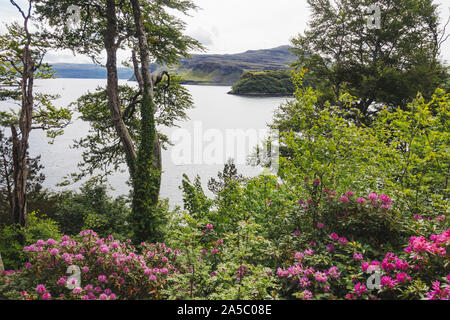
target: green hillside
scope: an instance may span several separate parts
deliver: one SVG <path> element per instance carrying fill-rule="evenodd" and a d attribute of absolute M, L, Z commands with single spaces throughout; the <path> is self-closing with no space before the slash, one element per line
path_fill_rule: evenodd
<path fill-rule="evenodd" d="M 272 70 L 288 69 L 288 64 L 294 60 L 293 56 L 290 51 L 288 45 L 269 49 L 251 50 L 242 53 L 232 54 L 195 54 L 188 58 L 181 58 L 177 66 L 170 68 L 171 73 L 175 73 L 185 79 L 184 84 L 213 85 L 222 85 L 231 86 L 236 83 L 244 72 L 249 71 Z M 156 69 L 162 66 L 152 66 Z M 134 76 L 129 80 L 135 80 Z"/>
<path fill-rule="evenodd" d="M 231 94 L 261 96 L 291 96 L 295 89 L 294 85 L 291 79 L 290 71 L 280 70 L 276 71 L 266 70 L 267 71 L 253 72 L 245 72 L 237 83 L 234 84 L 232 89 L 229 93 Z"/>

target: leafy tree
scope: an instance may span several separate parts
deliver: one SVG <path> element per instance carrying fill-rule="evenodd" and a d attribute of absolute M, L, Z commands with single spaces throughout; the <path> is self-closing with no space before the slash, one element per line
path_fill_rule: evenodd
<path fill-rule="evenodd" d="M 222 191 L 233 181 L 240 183 L 246 181 L 246 180 L 242 174 L 238 174 L 238 172 L 233 159 L 229 159 L 225 165 L 223 171 L 218 173 L 218 180 L 211 178 L 208 182 L 208 189 L 212 192 L 217 195 Z"/>
<path fill-rule="evenodd" d="M 295 90 L 295 87 L 291 79 L 290 71 L 279 70 L 275 71 L 271 70 L 255 72 L 246 72 L 241 76 L 240 80 L 233 85 L 231 93 L 235 94 L 252 95 L 292 95 Z"/>
<path fill-rule="evenodd" d="M 98 87 L 94 92 L 90 92 L 79 98 L 75 104 L 81 120 L 89 122 L 90 130 L 88 135 L 76 141 L 74 146 L 83 150 L 83 160 L 78 167 L 82 172 L 72 174 L 71 179 L 77 181 L 85 176 L 99 174 L 98 180 L 102 181 L 114 171 L 121 169 L 121 165 L 126 164 L 125 154 L 115 130 L 110 115 L 106 89 Z M 172 76 L 169 88 L 166 80 L 161 81 L 154 89 L 154 98 L 157 109 L 155 120 L 157 128 L 177 126 L 176 122 L 187 118 L 186 110 L 192 107 L 193 102 L 188 90 L 179 84 L 179 78 Z M 125 124 L 135 145 L 139 145 L 141 137 L 139 131 L 140 125 L 140 108 L 137 107 L 141 100 L 139 89 L 135 87 L 125 85 L 119 87 L 121 99 L 121 110 Z M 163 148 L 170 143 L 169 138 L 159 131 L 158 136 Z"/>
<path fill-rule="evenodd" d="M 0 216 L 0 224 L 8 222 L 8 223 L 12 223 L 13 191 L 14 186 L 13 183 L 13 171 L 12 138 L 6 138 L 2 130 L 0 130 L 0 212 L 3 216 Z M 45 175 L 40 171 L 44 168 L 40 163 L 40 156 L 32 158 L 27 155 L 27 166 L 29 170 L 27 186 L 28 202 L 28 206 L 29 212 L 33 211 L 33 204 L 34 196 L 40 193 L 42 189 L 42 184 L 45 179 Z"/>
<path fill-rule="evenodd" d="M 70 123 L 71 113 L 68 109 L 54 107 L 51 102 L 56 96 L 34 92 L 34 79 L 49 79 L 54 75 L 48 64 L 42 63 L 48 44 L 40 33 L 31 31 L 29 25 L 33 12 L 33 1 L 29 0 L 27 10 L 23 10 L 12 0 L 11 4 L 18 9 L 23 19 L 23 26 L 16 23 L 7 26 L 7 33 L 0 35 L 0 97 L 14 105 L 18 100 L 19 108 L 11 108 L 9 112 L 0 112 L 0 125 L 11 128 L 13 163 L 13 200 L 12 204 L 13 222 L 27 227 L 27 182 L 29 173 L 28 164 L 28 141 L 30 133 L 33 129 L 41 129 L 46 131 L 48 137 L 53 139 L 62 133 L 62 129 Z"/>
<path fill-rule="evenodd" d="M 192 217 L 201 219 L 207 216 L 212 205 L 213 204 L 211 200 L 207 198 L 202 187 L 201 182 L 200 176 L 196 176 L 192 184 L 189 178 L 185 173 L 183 177 L 181 189 L 183 193 L 183 197 L 184 209 L 187 210 Z"/>
<path fill-rule="evenodd" d="M 381 111 L 377 120 L 374 124 L 377 133 L 378 139 L 392 150 L 389 157 L 378 159 L 379 163 L 383 166 L 386 178 L 385 182 L 389 189 L 395 189 L 398 195 L 405 199 L 409 211 L 418 214 L 433 216 L 437 214 L 445 215 L 448 211 L 450 164 L 450 156 L 448 147 L 450 143 L 450 93 L 438 88 L 429 101 L 419 94 L 404 110 L 398 108 L 394 113 L 386 109 Z"/>
<path fill-rule="evenodd" d="M 320 92 L 319 101 L 322 105 L 327 100 L 333 104 L 338 103 L 342 93 L 347 92 L 359 98 L 355 107 L 365 116 L 364 122 L 370 122 L 370 117 L 382 104 L 394 108 L 398 106 L 405 107 L 420 91 L 426 98 L 430 98 L 436 88 L 445 84 L 449 77 L 448 71 L 439 60 L 440 47 L 446 39 L 445 28 L 440 28 L 437 7 L 432 0 L 417 1 L 405 0 L 397 1 L 379 0 L 307 0 L 312 12 L 312 18 L 306 31 L 292 40 L 294 52 L 298 57 L 295 66 L 308 69 L 307 80 L 311 80 Z M 381 11 L 381 29 L 371 29 L 367 27 L 367 21 L 372 13 L 367 11 L 372 4 L 378 6 Z"/>
<path fill-rule="evenodd" d="M 420 94 L 404 108 L 397 108 L 394 112 L 388 108 L 382 109 L 371 127 L 355 125 L 355 120 L 348 119 L 347 112 L 358 100 L 347 94 L 340 96 L 343 109 L 330 104 L 320 105 L 317 90 L 302 87 L 302 73 L 296 75 L 297 90 L 295 94 L 295 99 L 282 104 L 276 112 L 273 127 L 280 130 L 280 148 L 282 152 L 279 175 L 283 179 L 293 185 L 297 185 L 299 193 L 303 188 L 303 179 L 316 180 L 321 187 L 341 194 L 350 189 L 354 192 L 369 192 L 373 190 L 379 190 L 392 195 L 399 206 L 410 214 L 444 215 L 448 210 L 448 182 L 449 172 L 448 137 L 449 94 L 438 88 L 429 101 Z M 318 192 L 319 197 L 325 195 Z"/>
<path fill-rule="evenodd" d="M 112 0 L 80 1 L 68 0 L 61 1 L 49 0 L 40 0 L 39 12 L 54 26 L 62 27 L 53 36 L 61 47 L 70 48 L 77 52 L 87 54 L 96 59 L 101 51 L 105 48 L 107 56 L 106 64 L 108 80 L 106 89 L 111 119 L 124 152 L 133 187 L 133 213 L 131 217 L 137 237 L 142 240 L 152 234 L 153 227 L 151 210 L 157 206 L 159 194 L 161 177 L 161 168 L 160 143 L 156 132 L 155 115 L 154 86 L 162 80 L 162 73 L 150 74 L 150 63 L 152 58 L 160 64 L 170 64 L 176 62 L 179 57 L 188 55 L 188 50 L 201 47 L 199 43 L 191 38 L 183 35 L 184 23 L 167 12 L 173 10 L 184 13 L 197 7 L 190 1 L 180 0 L 167 0 L 151 2 L 141 1 L 120 1 Z M 140 140 L 137 148 L 123 118 L 117 74 L 117 52 L 118 48 L 131 49 L 133 65 L 141 96 L 140 107 Z M 66 24 L 68 5 L 78 5 L 81 10 L 81 22 L 77 30 L 70 30 Z"/>

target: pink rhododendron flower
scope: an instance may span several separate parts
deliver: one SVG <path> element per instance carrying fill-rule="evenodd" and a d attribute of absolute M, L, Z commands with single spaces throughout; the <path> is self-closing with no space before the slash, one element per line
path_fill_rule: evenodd
<path fill-rule="evenodd" d="M 66 284 L 66 279 L 63 277 L 61 278 L 57 281 L 57 284 L 60 286 L 65 286 Z"/>
<path fill-rule="evenodd" d="M 339 237 L 336 233 L 332 233 L 331 235 L 330 233 L 330 238 L 335 241 L 339 239 Z"/>
<path fill-rule="evenodd" d="M 304 290 L 302 293 L 303 300 L 309 300 L 313 297 L 312 293 L 308 290 Z"/>
<path fill-rule="evenodd" d="M 334 266 L 333 266 L 329 268 L 328 273 L 329 276 L 334 279 L 338 279 L 340 277 L 341 273 L 339 271 L 338 267 Z"/>
<path fill-rule="evenodd" d="M 403 284 L 409 281 L 411 281 L 411 277 L 407 275 L 408 274 L 401 272 L 403 273 L 399 273 L 396 275 L 396 279 L 399 283 L 403 283 Z"/>
<path fill-rule="evenodd" d="M 383 203 L 388 205 L 391 204 L 391 200 L 390 197 L 386 196 L 388 195 L 382 194 L 379 197 L 379 198 Z"/>
<path fill-rule="evenodd" d="M 42 294 L 46 292 L 46 289 L 44 285 L 40 284 L 36 287 L 36 292 L 40 294 Z"/>
<path fill-rule="evenodd" d="M 371 192 L 367 197 L 369 199 L 373 201 L 378 199 L 378 197 L 376 193 L 375 192 Z"/>
<path fill-rule="evenodd" d="M 77 287 L 72 290 L 72 294 L 77 295 L 82 293 L 82 289 L 83 288 Z"/>
<path fill-rule="evenodd" d="M 363 259 L 363 255 L 361 254 L 359 254 L 355 252 L 353 256 L 353 259 L 357 261 L 359 261 Z"/>
<path fill-rule="evenodd" d="M 381 287 L 384 288 L 388 288 L 390 289 L 394 287 L 397 283 L 397 281 L 392 279 L 392 278 L 388 276 L 385 276 L 381 277 Z"/>
<path fill-rule="evenodd" d="M 361 296 L 362 295 L 366 292 L 367 292 L 367 287 L 363 284 L 360 282 L 359 282 L 355 285 L 354 290 L 357 296 Z"/>
<path fill-rule="evenodd" d="M 51 294 L 49 292 L 45 292 L 42 296 L 42 300 L 50 300 L 51 298 Z"/>
<path fill-rule="evenodd" d="M 366 203 L 366 199 L 361 197 L 357 199 L 357 203 L 359 204 L 362 204 Z"/>
<path fill-rule="evenodd" d="M 305 288 L 311 285 L 311 283 L 308 277 L 302 277 L 299 281 L 299 285 L 303 288 Z"/>
<path fill-rule="evenodd" d="M 323 272 L 321 272 L 317 271 L 314 275 L 316 281 L 320 282 L 325 283 L 328 279 L 325 273 Z"/>
<path fill-rule="evenodd" d="M 295 259 L 298 260 L 302 260 L 304 258 L 304 254 L 301 252 L 296 252 L 295 255 Z"/>
<path fill-rule="evenodd" d="M 47 245 L 51 245 L 52 246 L 57 244 L 58 242 L 51 238 L 49 238 L 46 242 Z"/>
<path fill-rule="evenodd" d="M 207 229 L 213 229 L 213 225 L 212 224 L 208 224 L 204 227 Z"/>

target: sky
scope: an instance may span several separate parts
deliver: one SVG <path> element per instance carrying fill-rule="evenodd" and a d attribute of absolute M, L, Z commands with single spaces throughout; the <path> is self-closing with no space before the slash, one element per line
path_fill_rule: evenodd
<path fill-rule="evenodd" d="M 237 53 L 255 49 L 264 49 L 289 44 L 291 39 L 306 28 L 310 13 L 306 0 L 194 0 L 195 4 L 202 9 L 195 11 L 191 11 L 189 16 L 180 16 L 187 24 L 186 33 L 200 41 L 207 49 L 206 53 Z M 91 63 L 90 59 L 82 56 L 75 56 L 69 51 L 49 52 L 45 60 L 50 62 Z M 4 31 L 4 22 L 10 22 L 20 17 L 18 10 L 11 5 L 9 0 L 0 0 L 0 32 Z M 450 11 L 448 0 L 438 0 L 434 2 L 440 4 L 441 21 L 446 21 Z M 441 55 L 444 60 L 450 61 L 450 38 L 443 46 Z M 119 52 L 119 60 L 125 60 L 129 55 L 124 52 Z M 25 0 L 17 0 L 18 3 L 25 3 Z"/>

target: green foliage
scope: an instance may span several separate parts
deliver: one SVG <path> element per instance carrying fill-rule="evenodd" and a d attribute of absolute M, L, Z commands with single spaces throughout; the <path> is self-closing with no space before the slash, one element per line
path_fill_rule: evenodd
<path fill-rule="evenodd" d="M 317 97 L 320 105 L 328 101 L 336 104 L 344 91 L 359 98 L 356 106 L 364 116 L 370 117 L 380 106 L 385 105 L 395 108 L 399 106 L 404 108 L 420 91 L 429 100 L 436 88 L 445 84 L 449 76 L 448 70 L 439 60 L 439 49 L 445 37 L 439 23 L 437 5 L 431 0 L 417 2 L 406 0 L 392 2 L 388 0 L 379 1 L 341 0 L 325 3 L 309 0 L 312 16 L 306 31 L 293 39 L 294 53 L 298 56 L 298 60 L 294 65 L 300 68 L 307 68 L 309 72 L 306 79 L 312 82 L 319 91 Z M 379 6 L 381 13 L 381 29 L 368 29 L 367 22 L 372 15 L 366 10 L 372 5 Z M 371 118 L 365 118 L 364 122 L 369 123 Z"/>
<path fill-rule="evenodd" d="M 23 252 L 23 245 L 18 241 L 22 236 L 25 241 L 25 245 L 29 245 L 40 239 L 57 238 L 61 236 L 58 223 L 44 216 L 39 217 L 35 212 L 28 215 L 29 227 L 25 228 L 20 226 L 13 225 L 7 226 L 3 226 L 0 233 L 0 249 L 5 267 L 5 269 L 18 269 L 22 268 L 26 261 L 26 258 Z"/>
<path fill-rule="evenodd" d="M 450 135 L 449 119 L 450 115 L 450 94 L 439 88 L 428 102 L 420 95 L 403 110 L 398 109 L 394 112 L 390 112 L 386 109 L 383 110 L 374 125 L 376 131 L 381 142 L 389 146 L 392 151 L 389 157 L 379 159 L 380 164 L 384 169 L 388 188 L 393 189 L 404 197 L 410 211 L 427 215 L 444 214 L 448 213 L 448 197 L 449 191 L 448 178 L 450 167 L 450 157 L 449 153 Z"/>
<path fill-rule="evenodd" d="M 156 141 L 157 137 L 154 110 L 154 102 L 152 96 L 148 95 L 151 84 L 144 82 L 143 95 L 140 105 L 141 114 L 140 131 L 140 142 L 137 155 L 135 172 L 132 178 L 133 192 L 132 197 L 132 213 L 130 217 L 130 222 L 136 242 L 156 242 L 162 240 L 162 234 L 158 232 L 158 228 L 161 221 L 159 216 L 155 209 L 158 202 L 161 179 L 161 169 L 155 165 L 155 153 L 157 146 Z"/>
<path fill-rule="evenodd" d="M 247 72 L 244 72 L 239 81 L 233 85 L 231 92 L 232 94 L 249 95 L 278 95 L 289 96 L 294 93 L 295 88 L 289 71 L 280 70 L 278 71 Z"/>
<path fill-rule="evenodd" d="M 183 197 L 184 209 L 188 211 L 191 216 L 201 218 L 207 215 L 212 204 L 205 194 L 201 185 L 201 180 L 199 175 L 192 184 L 188 177 L 185 173 L 183 176 L 182 185 L 180 188 L 183 192 Z"/>
<path fill-rule="evenodd" d="M 279 130 L 282 155 L 280 162 L 280 176 L 293 185 L 299 185 L 304 178 L 319 179 L 323 187 L 342 193 L 349 189 L 358 192 L 368 192 L 378 190 L 389 193 L 404 206 L 404 211 L 414 213 L 420 212 L 434 215 L 445 214 L 448 209 L 448 147 L 448 133 L 449 95 L 439 88 L 428 102 L 420 95 L 403 109 L 390 110 L 385 108 L 370 128 L 358 123 L 359 112 L 353 108 L 356 99 L 347 94 L 342 94 L 341 101 L 345 108 L 338 108 L 328 104 L 322 107 L 318 102 L 316 90 L 301 87 L 302 73 L 297 76 L 297 89 L 294 100 L 284 103 L 276 112 L 273 127 Z"/>
<path fill-rule="evenodd" d="M 41 207 L 40 211 L 45 213 L 59 224 L 62 232 L 69 235 L 75 235 L 84 229 L 95 229 L 101 237 L 105 237 L 112 235 L 119 239 L 125 239 L 131 236 L 131 231 L 127 221 L 130 211 L 128 201 L 125 197 L 120 197 L 113 199 L 107 193 L 107 187 L 104 185 L 97 185 L 94 180 L 86 182 L 80 189 L 79 193 L 68 191 L 57 194 L 48 194 L 41 202 L 53 204 L 53 206 L 47 207 Z"/>
<path fill-rule="evenodd" d="M 0 34 L 0 100 L 8 101 L 12 105 L 21 106 L 21 83 L 23 71 L 23 47 L 27 41 L 24 29 L 24 27 L 16 23 L 7 26 L 7 33 Z M 32 120 L 33 121 L 31 129 L 39 129 L 44 130 L 50 139 L 50 143 L 58 136 L 62 134 L 64 129 L 71 121 L 72 112 L 67 108 L 62 107 L 58 108 L 53 105 L 52 100 L 58 99 L 58 95 L 53 95 L 42 93 L 34 93 L 34 100 Z M 53 78 L 55 72 L 52 70 L 50 65 L 42 62 L 49 45 L 44 36 L 39 33 L 33 33 L 30 44 L 32 55 L 34 79 L 48 79 Z M 5 127 L 18 126 L 21 113 L 20 107 L 14 108 L 10 107 L 9 111 L 4 111 L 0 112 L 0 125 Z"/>
<path fill-rule="evenodd" d="M 5 136 L 2 130 L 0 130 L 0 225 L 12 223 L 11 218 L 11 204 L 13 200 L 13 196 L 12 192 L 13 188 L 13 164 L 12 143 L 12 139 Z M 27 157 L 27 165 L 29 170 L 28 177 L 27 186 L 28 208 L 29 212 L 36 211 L 35 207 L 36 203 L 35 201 L 39 196 L 42 190 L 42 184 L 45 179 L 45 175 L 41 172 L 43 168 L 42 164 L 40 162 L 40 156 L 33 158 Z"/>
<path fill-rule="evenodd" d="M 70 178 L 76 181 L 84 177 L 99 174 L 102 181 L 115 171 L 120 170 L 125 163 L 125 155 L 111 119 L 106 89 L 98 87 L 94 92 L 83 95 L 75 103 L 77 110 L 81 114 L 80 118 L 90 124 L 89 134 L 79 140 L 75 141 L 74 147 L 83 149 L 83 161 L 78 165 L 79 172 L 71 174 Z M 156 87 L 154 93 L 154 101 L 158 110 L 155 116 L 158 131 L 162 128 L 176 126 L 176 122 L 187 119 L 187 110 L 193 107 L 192 98 L 187 89 L 178 83 L 182 80 L 176 76 L 172 76 L 170 85 L 166 90 L 167 80 L 161 81 Z M 141 110 L 137 107 L 142 99 L 142 94 L 134 87 L 125 85 L 120 87 L 121 106 L 124 122 L 135 144 L 140 145 L 140 126 Z M 163 147 L 170 143 L 168 137 L 159 132 L 158 135 Z"/>

